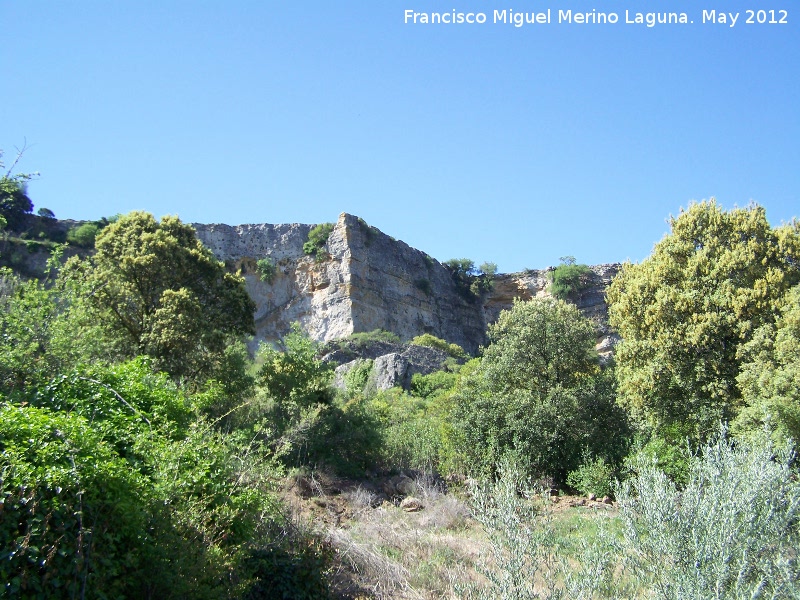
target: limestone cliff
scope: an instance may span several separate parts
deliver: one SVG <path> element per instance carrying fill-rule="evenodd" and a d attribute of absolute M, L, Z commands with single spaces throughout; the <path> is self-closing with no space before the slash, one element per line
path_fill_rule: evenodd
<path fill-rule="evenodd" d="M 429 255 L 383 233 L 356 217 L 343 212 L 324 246 L 328 256 L 321 261 L 303 253 L 303 246 L 313 225 L 241 225 L 237 226 L 193 224 L 200 239 L 233 270 L 242 270 L 248 290 L 256 303 L 256 341 L 277 339 L 288 331 L 292 322 L 299 321 L 313 338 L 323 342 L 345 337 L 352 333 L 383 329 L 394 333 L 406 340 L 426 332 L 460 345 L 472 353 L 484 342 L 487 323 L 495 321 L 501 310 L 511 307 L 514 298 L 526 299 L 546 294 L 547 270 L 494 276 L 494 288 L 478 298 L 460 288 L 448 270 Z M 591 286 L 575 303 L 599 323 L 601 336 L 606 336 L 604 291 L 619 265 L 601 265 L 592 268 L 595 275 Z M 261 281 L 256 271 L 256 261 L 269 256 L 278 268 L 271 282 Z"/>

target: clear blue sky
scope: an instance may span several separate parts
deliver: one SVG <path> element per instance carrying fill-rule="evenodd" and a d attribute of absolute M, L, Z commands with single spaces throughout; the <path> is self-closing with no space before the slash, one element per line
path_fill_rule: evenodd
<path fill-rule="evenodd" d="M 795 0 L 700 3 L 680 0 L 522 0 L 516 4 L 500 0 L 306 1 L 229 2 L 0 0 L 4 89 L 0 99 L 0 144 L 7 162 L 26 139 L 29 146 L 18 169 L 42 173 L 28 188 L 36 207 L 50 207 L 59 218 L 92 219 L 136 209 L 179 216 L 187 222 L 258 223 L 334 221 L 345 210 L 441 260 L 456 257 L 495 261 L 504 272 L 555 265 L 564 254 L 588 263 L 643 259 L 667 230 L 665 219 L 691 201 L 715 196 L 726 208 L 758 201 L 774 225 L 800 214 L 800 7 Z M 405 25 L 404 10 L 485 12 L 484 25 Z M 687 12 L 693 24 L 644 26 L 624 23 L 626 11 Z M 492 23 L 494 10 L 541 11 L 549 8 L 554 22 L 520 27 Z M 557 24 L 558 10 L 617 12 L 617 25 Z M 788 24 L 745 24 L 747 9 L 787 9 Z M 701 23 L 703 8 L 742 13 L 736 25 Z"/>

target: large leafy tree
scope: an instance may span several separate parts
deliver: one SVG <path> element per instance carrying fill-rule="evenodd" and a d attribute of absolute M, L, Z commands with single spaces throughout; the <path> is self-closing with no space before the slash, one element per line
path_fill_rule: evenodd
<path fill-rule="evenodd" d="M 769 323 L 762 325 L 752 338 L 740 351 L 743 362 L 737 381 L 742 392 L 744 406 L 733 423 L 734 432 L 741 434 L 760 433 L 766 420 L 778 438 L 800 440 L 800 284 L 791 289 L 786 298 L 785 303 L 775 324 Z"/>
<path fill-rule="evenodd" d="M 788 289 L 800 280 L 800 223 L 795 222 L 776 228 L 770 227 L 763 208 L 757 205 L 725 211 L 713 200 L 694 204 L 670 221 L 671 232 L 655 246 L 651 256 L 639 264 L 626 264 L 609 289 L 610 321 L 623 338 L 616 351 L 617 371 L 622 401 L 658 432 L 677 429 L 695 439 L 704 439 L 717 430 L 719 421 L 733 419 L 741 404 L 742 395 L 737 380 L 743 361 L 741 351 L 760 327 L 773 323 Z"/>
<path fill-rule="evenodd" d="M 72 259 L 65 267 L 68 278 L 82 281 L 98 319 L 108 331 L 123 356 L 149 355 L 156 360 L 156 365 L 177 378 L 208 376 L 224 361 L 226 344 L 231 338 L 254 333 L 254 304 L 246 292 L 242 278 L 226 272 L 224 267 L 198 239 L 192 227 L 171 216 L 163 217 L 160 222 L 146 212 L 131 212 L 104 229 L 96 238 L 96 255 L 83 261 Z"/>
<path fill-rule="evenodd" d="M 567 473 L 579 466 L 584 452 L 618 462 L 624 453 L 624 438 L 628 430 L 625 416 L 614 402 L 614 382 L 610 372 L 601 370 L 594 348 L 596 337 L 594 326 L 574 305 L 553 298 L 539 298 L 526 302 L 516 302 L 511 310 L 502 312 L 497 323 L 489 328 L 491 343 L 487 348 L 479 367 L 460 382 L 454 401 L 452 425 L 456 449 L 464 459 L 467 470 L 494 473 L 502 456 L 512 454 L 533 476 L 548 475 L 563 483 Z"/>

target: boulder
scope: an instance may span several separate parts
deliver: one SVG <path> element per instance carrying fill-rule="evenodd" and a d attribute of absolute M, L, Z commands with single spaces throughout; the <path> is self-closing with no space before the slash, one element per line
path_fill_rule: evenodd
<path fill-rule="evenodd" d="M 407 497 L 401 502 L 400 507 L 406 512 L 416 512 L 422 510 L 424 507 L 423 503 L 418 499 L 414 497 L 411 496 Z"/>

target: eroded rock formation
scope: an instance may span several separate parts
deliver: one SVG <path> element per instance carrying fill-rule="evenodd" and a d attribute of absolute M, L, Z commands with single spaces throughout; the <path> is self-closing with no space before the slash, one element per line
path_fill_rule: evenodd
<path fill-rule="evenodd" d="M 501 310 L 511 307 L 514 298 L 526 299 L 547 294 L 547 271 L 530 270 L 520 273 L 494 276 L 494 288 L 478 297 L 461 288 L 443 265 L 425 253 L 387 235 L 354 216 L 342 213 L 325 244 L 323 260 L 305 254 L 302 249 L 312 225 L 297 224 L 271 225 L 267 224 L 234 226 L 194 224 L 200 239 L 233 270 L 242 270 L 248 289 L 256 304 L 256 341 L 277 339 L 288 332 L 292 322 L 299 321 L 312 337 L 323 342 L 345 337 L 353 333 L 381 329 L 392 332 L 404 340 L 428 332 L 474 353 L 484 342 L 487 324 L 496 320 Z M 594 275 L 592 284 L 575 302 L 584 312 L 599 324 L 598 350 L 608 351 L 613 345 L 613 334 L 607 329 L 604 291 L 620 265 L 599 265 L 592 268 Z M 269 257 L 275 263 L 276 271 L 270 282 L 261 281 L 256 270 L 257 260 Z"/>

